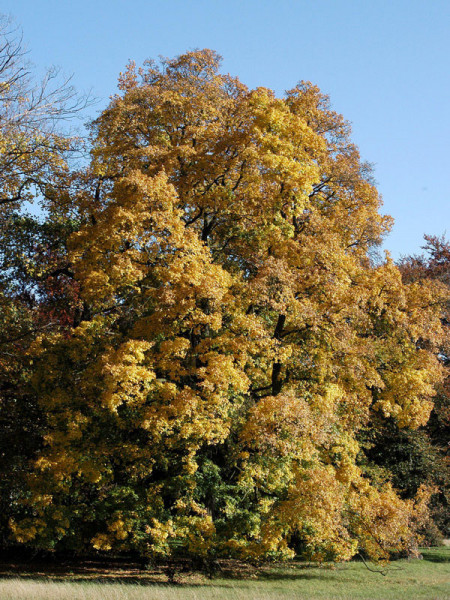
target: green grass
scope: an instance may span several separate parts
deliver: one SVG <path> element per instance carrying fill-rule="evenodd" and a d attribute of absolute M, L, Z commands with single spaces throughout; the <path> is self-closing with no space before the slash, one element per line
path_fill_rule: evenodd
<path fill-rule="evenodd" d="M 73 572 L 48 568 L 47 573 L 12 565 L 7 569 L 4 565 L 0 579 L 0 600 L 222 600 L 273 600 L 277 599 L 316 600 L 351 600 L 356 599 L 379 600 L 450 600 L 450 547 L 423 550 L 423 560 L 404 560 L 393 562 L 387 569 L 386 576 L 371 572 L 360 562 L 320 567 L 301 563 L 243 571 L 240 577 L 219 577 L 209 580 L 195 573 L 177 575 L 178 585 L 164 584 L 165 575 L 160 572 L 141 573 L 136 569 L 113 568 L 104 571 L 86 566 Z"/>

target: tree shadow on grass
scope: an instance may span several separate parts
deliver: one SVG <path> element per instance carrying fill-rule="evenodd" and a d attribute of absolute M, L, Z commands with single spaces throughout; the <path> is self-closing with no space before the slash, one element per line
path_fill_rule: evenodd
<path fill-rule="evenodd" d="M 288 581 L 320 579 L 327 568 L 317 570 L 317 565 L 308 563 L 298 563 L 287 568 L 275 565 L 254 566 L 225 560 L 210 577 L 203 571 L 189 570 L 184 567 L 169 570 L 165 565 L 143 570 L 134 565 L 108 565 L 100 569 L 98 563 L 86 561 L 78 564 L 60 565 L 42 562 L 30 563 L 0 563 L 0 580 L 20 578 L 24 580 L 61 583 L 74 583 L 117 584 L 147 586 L 180 586 L 184 588 L 196 588 L 211 585 L 215 587 L 232 587 L 236 581 L 245 582 Z"/>
<path fill-rule="evenodd" d="M 343 572 L 350 564 L 323 564 L 299 562 L 276 564 L 251 565 L 237 561 L 221 559 L 215 563 L 215 569 L 209 572 L 193 569 L 188 562 L 175 562 L 144 568 L 137 562 L 114 561 L 104 562 L 93 560 L 85 560 L 70 562 L 54 562 L 45 560 L 26 562 L 20 561 L 0 562 L 0 580 L 17 578 L 44 582 L 73 583 L 117 584 L 147 586 L 176 586 L 197 588 L 211 585 L 224 588 L 234 586 L 233 582 L 288 582 L 327 579 L 332 580 L 337 574 L 341 583 Z M 445 563 L 450 562 L 450 549 L 437 548 L 423 551 L 424 562 Z M 395 571 L 395 561 L 390 565 Z"/>
<path fill-rule="evenodd" d="M 428 562 L 439 563 L 450 563 L 450 549 L 446 550 L 435 549 L 437 550 L 423 551 L 423 560 Z"/>

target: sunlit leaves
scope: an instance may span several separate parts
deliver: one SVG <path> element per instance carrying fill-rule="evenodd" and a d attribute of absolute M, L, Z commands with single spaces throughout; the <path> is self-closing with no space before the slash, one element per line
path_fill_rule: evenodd
<path fill-rule="evenodd" d="M 71 531 L 81 528 L 86 542 L 98 550 L 133 549 L 155 556 L 184 552 L 205 556 L 216 553 L 246 557 L 291 556 L 297 550 L 314 557 L 348 559 L 360 549 L 377 559 L 408 546 L 414 505 L 401 500 L 389 485 L 369 481 L 358 464 L 360 449 L 355 436 L 377 413 L 396 418 L 400 426 L 418 426 L 427 420 L 434 390 L 443 375 L 436 354 L 442 336 L 438 288 L 427 283 L 405 284 L 390 258 L 374 263 L 370 255 L 388 229 L 390 221 L 379 214 L 380 200 L 367 168 L 349 139 L 349 128 L 316 87 L 302 83 L 281 100 L 269 89 L 249 90 L 235 78 L 219 74 L 217 54 L 201 50 L 136 71 L 134 65 L 121 77 L 121 91 L 93 125 L 93 161 L 87 174 L 94 182 L 72 200 L 84 222 L 69 240 L 70 260 L 86 309 L 84 320 L 67 335 L 45 336 L 34 346 L 35 389 L 49 418 L 45 444 L 30 481 L 32 509 L 45 489 L 54 496 L 52 506 L 40 506 L 37 516 L 47 525 L 47 534 L 27 520 L 38 545 L 53 528 L 58 507 L 70 505 Z M 23 539 L 25 525 L 14 525 Z"/>

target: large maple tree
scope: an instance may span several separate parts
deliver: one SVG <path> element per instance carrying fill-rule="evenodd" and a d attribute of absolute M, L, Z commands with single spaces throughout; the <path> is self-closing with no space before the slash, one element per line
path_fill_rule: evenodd
<path fill-rule="evenodd" d="M 46 416 L 45 444 L 29 476 L 23 518 L 10 521 L 16 539 L 31 545 L 137 551 L 150 557 L 180 553 L 250 557 L 292 556 L 295 552 L 347 560 L 359 550 L 377 559 L 413 544 L 414 524 L 423 510 L 423 497 L 402 501 L 389 484 L 372 480 L 361 465 L 357 434 L 377 412 L 393 418 L 401 426 L 419 426 L 427 421 L 442 371 L 437 355 L 442 333 L 439 304 L 445 293 L 439 282 L 419 281 L 405 284 L 390 258 L 376 262 L 371 255 L 391 224 L 380 212 L 380 200 L 369 169 L 350 140 L 349 126 L 314 85 L 303 82 L 280 99 L 268 88 L 250 90 L 237 79 L 220 73 L 218 55 L 206 49 L 137 69 L 132 64 L 120 79 L 120 92 L 92 125 L 93 151 L 84 189 L 71 199 L 84 224 L 69 239 L 71 267 L 81 290 L 85 311 L 73 329 L 39 335 L 31 351 L 34 366 L 33 389 Z"/>

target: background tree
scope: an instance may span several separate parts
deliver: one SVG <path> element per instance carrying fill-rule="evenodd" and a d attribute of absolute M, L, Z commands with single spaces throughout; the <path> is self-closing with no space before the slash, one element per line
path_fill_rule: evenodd
<path fill-rule="evenodd" d="M 436 490 L 431 502 L 431 519 L 427 524 L 425 531 L 427 542 L 433 544 L 450 535 L 449 509 L 450 503 L 449 455 L 450 423 L 450 379 L 448 374 L 450 341 L 450 304 L 448 299 L 441 304 L 442 313 L 441 318 L 444 329 L 444 336 L 440 345 L 439 358 L 445 370 L 445 379 L 438 389 L 429 421 L 417 430 L 412 430 L 408 428 L 400 429 L 394 419 L 384 420 L 368 434 L 369 441 L 368 457 L 375 464 L 388 470 L 394 485 L 405 498 L 413 498 L 420 486 L 426 484 Z M 450 284 L 450 244 L 443 237 L 425 236 L 426 243 L 423 255 L 404 257 L 399 264 L 403 281 L 408 284 L 425 282 L 431 280 L 440 283 L 448 289 Z M 427 342 L 418 339 L 418 344 L 422 346 Z"/>
<path fill-rule="evenodd" d="M 62 81 L 56 69 L 49 69 L 41 82 L 36 83 L 32 74 L 31 67 L 26 60 L 27 54 L 23 47 L 20 31 L 5 17 L 0 17 L 0 197 L 0 206 L 13 210 L 25 201 L 35 199 L 37 190 L 42 199 L 46 197 L 53 186 L 57 187 L 59 175 L 68 171 L 65 159 L 68 150 L 74 149 L 75 138 L 60 135 L 60 121 L 73 119 L 86 104 L 86 99 L 76 94 L 68 79 Z"/>
<path fill-rule="evenodd" d="M 360 550 L 377 559 L 412 544 L 413 522 L 424 511 L 424 497 L 402 501 L 388 484 L 369 479 L 358 464 L 358 433 L 377 413 L 394 419 L 401 426 L 426 424 L 432 405 L 430 398 L 443 375 L 437 355 L 443 336 L 438 305 L 443 289 L 428 282 L 406 284 L 390 259 L 374 267 L 369 254 L 389 228 L 390 220 L 379 214 L 380 200 L 366 165 L 361 162 L 344 119 L 331 110 L 327 99 L 311 84 L 300 84 L 280 100 L 267 88 L 250 90 L 235 78 L 219 73 L 219 56 L 206 49 L 136 70 L 132 64 L 120 80 L 121 92 L 93 125 L 92 162 L 86 176 L 92 182 L 72 200 L 84 223 L 69 239 L 70 258 L 85 310 L 72 331 L 52 331 L 38 338 L 30 351 L 33 362 L 33 389 L 46 420 L 45 440 L 29 478 L 23 518 L 10 520 L 15 539 L 33 546 L 135 550 L 152 557 L 180 552 L 203 556 L 226 555 L 245 557 L 292 556 L 296 550 L 318 557 L 349 558 Z"/>
<path fill-rule="evenodd" d="M 69 172 L 68 158 L 79 155 L 81 140 L 61 133 L 68 119 L 75 117 L 86 104 L 86 99 L 76 95 L 68 81 L 61 81 L 55 70 L 49 70 L 40 84 L 35 81 L 24 50 L 19 30 L 3 17 L 0 21 L 0 320 L 0 535 L 4 544 L 10 540 L 8 520 L 18 507 L 18 499 L 24 491 L 23 473 L 28 469 L 29 460 L 42 444 L 42 429 L 45 418 L 28 386 L 32 367 L 27 351 L 40 331 L 64 330 L 71 324 L 78 305 L 77 289 L 67 265 L 66 239 L 76 226 L 76 214 L 70 214 L 67 194 L 72 176 Z M 30 214 L 31 202 L 35 204 L 36 217 Z"/>

